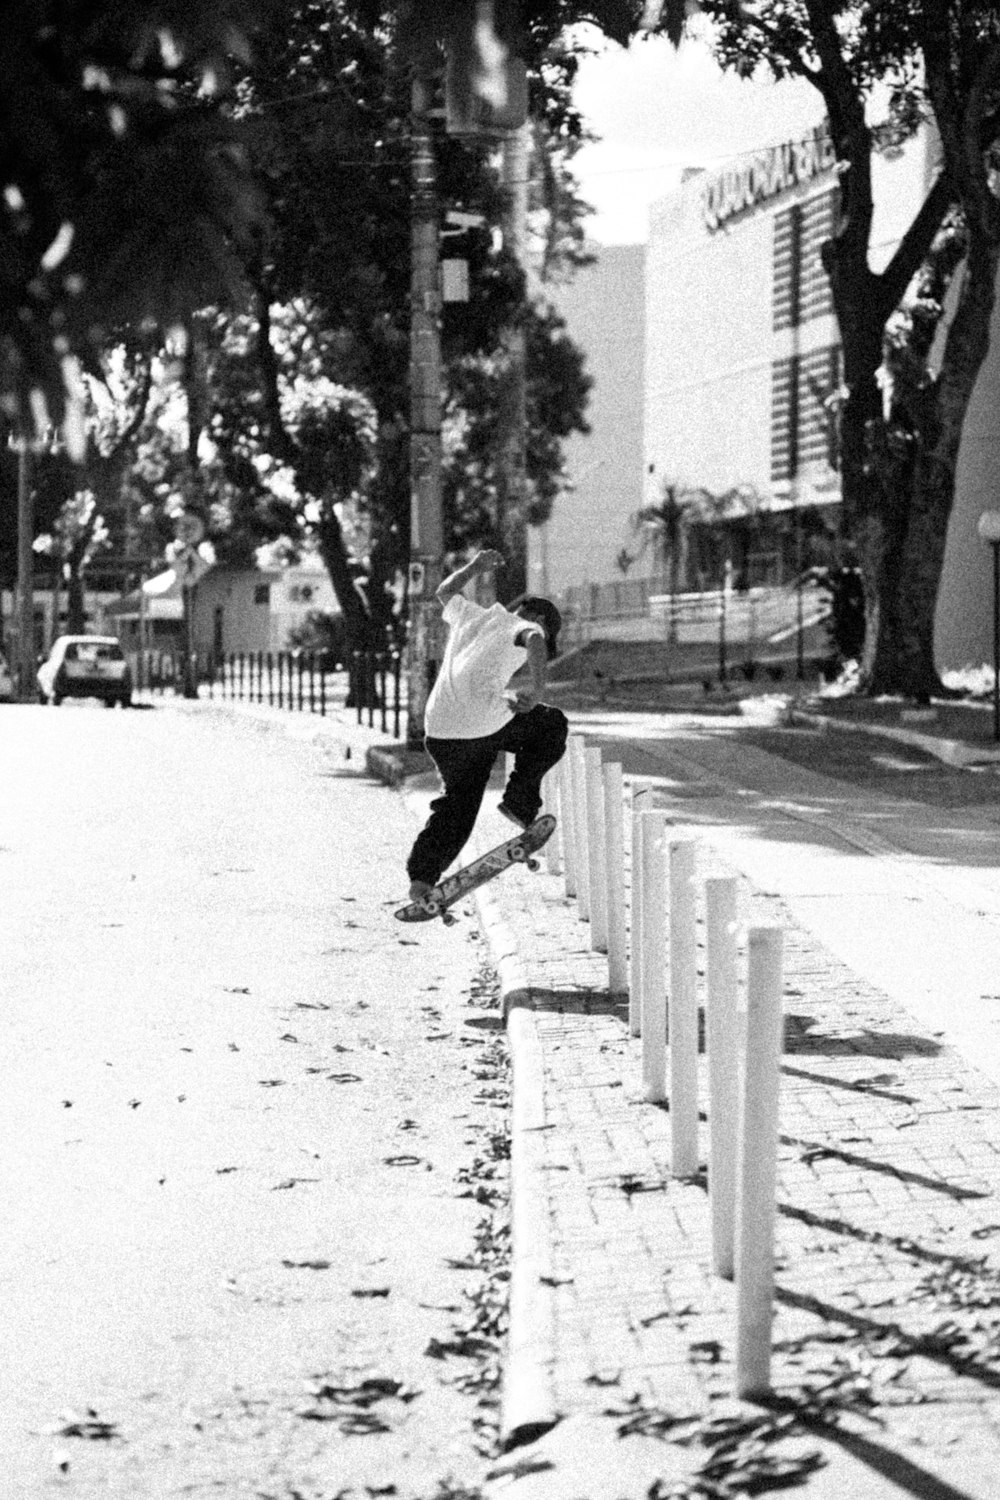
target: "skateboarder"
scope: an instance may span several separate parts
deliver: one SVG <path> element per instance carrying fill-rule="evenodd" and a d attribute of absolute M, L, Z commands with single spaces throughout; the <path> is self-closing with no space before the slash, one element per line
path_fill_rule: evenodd
<path fill-rule="evenodd" d="M 432 802 L 430 818 L 414 843 L 407 862 L 411 901 L 425 898 L 462 849 L 471 835 L 497 755 L 507 750 L 514 755 L 514 766 L 498 810 L 519 827 L 528 827 L 539 814 L 542 777 L 563 755 L 569 730 L 565 714 L 543 702 L 547 660 L 554 656 L 561 619 L 557 609 L 547 598 L 525 597 L 513 611 L 497 603 L 487 609 L 466 598 L 461 591 L 472 579 L 504 565 L 501 553 L 488 548 L 451 574 L 436 591 L 449 632 L 444 657 L 425 711 L 426 747 L 440 775 L 443 792 Z"/>

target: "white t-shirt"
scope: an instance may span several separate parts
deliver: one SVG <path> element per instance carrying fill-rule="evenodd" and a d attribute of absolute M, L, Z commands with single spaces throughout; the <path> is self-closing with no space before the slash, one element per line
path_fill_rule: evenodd
<path fill-rule="evenodd" d="M 512 676 L 527 660 L 527 648 L 516 644 L 516 637 L 526 632 L 545 635 L 540 626 L 515 615 L 498 603 L 487 609 L 456 593 L 444 605 L 443 618 L 449 629 L 443 661 L 426 706 L 425 727 L 428 737 L 440 739 L 471 739 L 489 736 L 507 724 L 513 716 L 512 705 L 503 693 Z"/>

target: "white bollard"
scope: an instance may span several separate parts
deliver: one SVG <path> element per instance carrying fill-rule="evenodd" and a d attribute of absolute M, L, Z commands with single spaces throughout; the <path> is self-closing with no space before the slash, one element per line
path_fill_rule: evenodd
<path fill-rule="evenodd" d="M 737 1020 L 738 988 L 737 984 L 736 879 L 727 877 L 706 880 L 706 1042 L 708 1058 L 709 1126 L 709 1162 L 708 1183 L 711 1215 L 713 1268 L 718 1276 L 731 1280 L 734 1274 L 734 1222 L 738 1095 Z"/>
<path fill-rule="evenodd" d="M 557 773 L 555 766 L 545 774 L 542 784 L 542 813 L 555 815 L 557 819 L 556 829 L 543 847 L 547 873 L 555 875 L 559 873 L 560 865 L 559 851 L 562 831 L 558 816 Z"/>
<path fill-rule="evenodd" d="M 616 761 L 603 765 L 603 784 L 606 845 L 606 888 L 609 973 L 609 990 L 612 995 L 622 995 L 628 992 L 628 979 L 624 871 L 623 826 L 624 814 L 622 765 Z"/>
<path fill-rule="evenodd" d="M 643 1070 L 643 1094 L 647 1102 L 662 1102 L 666 1095 L 666 815 L 661 810 L 642 814 L 642 896 L 641 1027 Z"/>
<path fill-rule="evenodd" d="M 590 917 L 589 848 L 588 826 L 586 812 L 585 744 L 579 735 L 571 735 L 569 743 L 571 789 L 574 811 L 576 834 L 577 871 L 576 892 L 580 920 L 588 921 Z"/>
<path fill-rule="evenodd" d="M 774 1278 L 774 1237 L 777 1158 L 778 1097 L 782 1035 L 782 931 L 776 927 L 750 928 L 748 945 L 747 1016 L 744 1070 L 740 1095 L 736 1213 L 736 1396 L 749 1399 L 767 1394 L 770 1384 Z"/>
<path fill-rule="evenodd" d="M 643 832 L 642 813 L 653 810 L 653 792 L 650 786 L 633 786 L 631 797 L 631 855 L 629 1021 L 630 1035 L 638 1037 L 641 1033 L 642 914 L 643 910 L 642 887 L 642 850 Z"/>
<path fill-rule="evenodd" d="M 607 893 L 607 856 L 605 830 L 602 754 L 598 746 L 588 746 L 584 752 L 589 861 L 591 948 L 597 952 L 606 953 L 608 948 Z"/>
<path fill-rule="evenodd" d="M 669 1046 L 670 1070 L 671 1172 L 676 1177 L 692 1177 L 698 1170 L 698 1035 L 695 876 L 695 843 L 676 840 L 669 844 Z"/>
<path fill-rule="evenodd" d="M 575 809 L 572 794 L 570 763 L 568 751 L 557 766 L 558 806 L 562 840 L 564 885 L 567 898 L 575 898 L 577 890 L 577 845 Z"/>

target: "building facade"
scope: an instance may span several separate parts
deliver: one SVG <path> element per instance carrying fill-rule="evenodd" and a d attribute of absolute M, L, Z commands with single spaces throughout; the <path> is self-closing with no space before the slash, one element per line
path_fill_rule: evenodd
<path fill-rule="evenodd" d="M 705 516 L 699 529 L 717 537 L 716 549 L 687 548 L 683 587 L 696 588 L 717 585 L 723 560 L 738 586 L 782 582 L 834 555 L 840 527 L 840 482 L 837 465 L 836 403 L 842 378 L 840 338 L 820 249 L 833 228 L 837 189 L 836 168 L 827 132 L 821 124 L 805 138 L 746 155 L 717 172 L 689 172 L 678 190 L 654 206 L 651 214 L 646 283 L 645 478 L 648 504 L 655 503 L 665 484 L 705 492 L 717 502 L 714 522 Z M 1000 314 L 991 351 L 969 413 L 938 607 L 936 633 L 939 668 L 979 665 L 991 657 L 989 560 L 975 533 L 976 520 L 1000 484 Z M 924 197 L 935 169 L 935 141 L 928 132 L 875 161 L 872 269 L 882 269 Z"/>

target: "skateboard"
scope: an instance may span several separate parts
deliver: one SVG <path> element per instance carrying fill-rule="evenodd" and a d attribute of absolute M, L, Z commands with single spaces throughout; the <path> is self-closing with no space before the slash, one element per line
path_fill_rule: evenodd
<path fill-rule="evenodd" d="M 451 925 L 458 920 L 449 909 L 452 905 L 514 864 L 523 863 L 531 870 L 537 870 L 540 862 L 532 856 L 551 837 L 556 825 L 556 818 L 545 814 L 519 833 L 444 879 L 422 900 L 409 903 L 394 912 L 395 917 L 402 922 L 422 922 L 439 916 L 446 925 Z"/>

